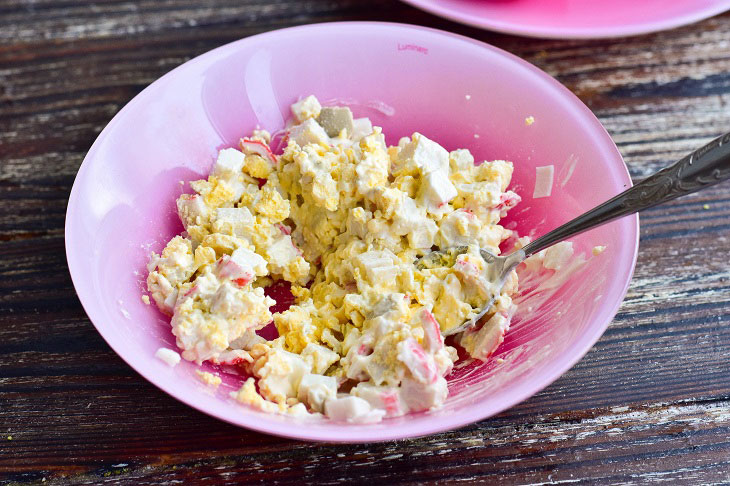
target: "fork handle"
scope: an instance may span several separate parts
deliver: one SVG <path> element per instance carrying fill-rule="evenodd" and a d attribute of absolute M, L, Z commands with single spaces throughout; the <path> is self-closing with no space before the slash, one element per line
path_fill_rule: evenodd
<path fill-rule="evenodd" d="M 691 153 L 674 164 L 650 176 L 618 195 L 570 221 L 535 240 L 524 247 L 525 257 L 529 256 L 568 238 L 613 220 L 666 202 L 681 196 L 695 192 L 730 178 L 730 132 Z"/>

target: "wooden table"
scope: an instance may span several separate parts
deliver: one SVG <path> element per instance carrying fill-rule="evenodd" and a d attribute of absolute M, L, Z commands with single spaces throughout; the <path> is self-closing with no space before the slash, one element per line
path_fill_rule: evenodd
<path fill-rule="evenodd" d="M 533 40 L 478 31 L 439 19 L 392 0 L 216 1 L 165 0 L 76 2 L 0 0 L 0 484 L 191 484 L 208 480 L 215 483 L 332 484 L 343 482 L 379 484 L 482 482 L 498 484 L 555 484 L 570 483 L 637 484 L 675 480 L 683 484 L 730 484 L 730 187 L 725 184 L 642 214 L 640 254 L 634 279 L 623 306 L 603 337 L 581 362 L 541 393 L 498 416 L 463 429 L 420 439 L 365 445 L 308 444 L 255 433 L 223 423 L 178 403 L 138 376 L 101 339 L 83 311 L 72 286 L 65 260 L 63 228 L 67 198 L 80 162 L 99 132 L 121 107 L 153 80 L 190 58 L 235 39 L 286 26 L 323 21 L 364 19 L 404 21 L 462 33 L 508 50 L 544 69 L 578 95 L 596 114 L 614 138 L 635 178 L 643 177 L 730 128 L 730 14 L 664 33 L 618 40 L 582 41 Z"/>

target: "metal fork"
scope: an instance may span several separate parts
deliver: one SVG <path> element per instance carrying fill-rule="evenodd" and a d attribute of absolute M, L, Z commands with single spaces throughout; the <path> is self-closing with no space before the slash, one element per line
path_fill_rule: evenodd
<path fill-rule="evenodd" d="M 521 249 L 504 256 L 497 256 L 486 250 L 480 249 L 481 256 L 488 264 L 487 272 L 489 281 L 496 284 L 492 288 L 497 289 L 478 314 L 462 324 L 441 332 L 446 336 L 461 332 L 475 325 L 488 311 L 501 290 L 509 273 L 528 257 L 561 241 L 616 219 L 666 202 L 681 196 L 695 192 L 730 178 L 730 134 L 729 132 L 688 155 L 672 165 L 652 175 L 616 196 L 533 241 Z M 467 245 L 434 251 L 415 261 L 417 268 L 440 267 L 448 255 L 450 260 L 467 251 Z"/>

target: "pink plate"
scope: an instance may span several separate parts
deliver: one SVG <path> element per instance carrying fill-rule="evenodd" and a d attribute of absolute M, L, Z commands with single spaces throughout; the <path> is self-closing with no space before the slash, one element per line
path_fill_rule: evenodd
<path fill-rule="evenodd" d="M 617 37 L 648 33 L 672 28 L 698 21 L 730 9 L 730 0 L 515 0 L 404 0 L 404 1 L 429 12 L 455 21 L 481 28 L 525 36 L 553 38 L 594 38 Z"/>
<path fill-rule="evenodd" d="M 223 383 L 216 391 L 202 384 L 194 375 L 195 366 L 186 361 L 171 369 L 153 355 L 160 346 L 175 347 L 167 317 L 142 302 L 148 253 L 161 250 L 166 241 L 182 229 L 175 213 L 175 200 L 184 188 L 178 183 L 206 176 L 218 149 L 230 146 L 258 125 L 275 131 L 284 125 L 289 105 L 303 95 L 314 94 L 324 101 L 349 104 L 357 116 L 368 116 L 385 130 L 391 144 L 416 130 L 452 149 L 468 146 L 479 160 L 504 158 L 515 162 L 514 187 L 524 199 L 513 211 L 512 225 L 523 234 L 539 235 L 629 186 L 630 178 L 615 145 L 594 116 L 574 95 L 535 67 L 496 48 L 460 36 L 419 27 L 379 23 L 329 23 L 274 31 L 228 44 L 189 61 L 147 87 L 116 115 L 93 145 L 80 168 L 69 201 L 66 223 L 67 258 L 75 287 L 88 316 L 109 345 L 141 375 L 180 401 L 222 420 L 259 431 L 301 439 L 352 442 L 387 440 L 429 434 L 465 425 L 493 415 L 533 395 L 565 372 L 590 349 L 614 317 L 629 284 L 637 252 L 638 218 L 628 217 L 575 238 L 576 248 L 587 253 L 595 244 L 608 246 L 563 284 L 545 292 L 539 292 L 518 312 L 511 331 L 495 356 L 503 360 L 460 367 L 449 380 L 451 393 L 444 408 L 369 425 L 337 424 L 321 419 L 305 420 L 263 413 L 232 401 L 227 394 L 241 385 L 242 377 L 222 369 Z M 551 198 L 532 199 L 536 166 L 555 165 L 555 181 Z M 529 115 L 536 120 L 529 127 L 524 121 Z"/>

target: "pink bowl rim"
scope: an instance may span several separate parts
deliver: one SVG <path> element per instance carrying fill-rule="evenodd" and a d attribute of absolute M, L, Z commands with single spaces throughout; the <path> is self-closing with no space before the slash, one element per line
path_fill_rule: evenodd
<path fill-rule="evenodd" d="M 466 25 L 478 28 L 514 35 L 539 38 L 560 39 L 599 39 L 624 37 L 647 34 L 675 28 L 691 24 L 712 17 L 730 9 L 730 1 L 726 0 L 717 4 L 699 8 L 691 12 L 650 22 L 642 22 L 619 25 L 586 28 L 572 27 L 568 28 L 548 25 L 527 25 L 495 18 L 473 16 L 449 6 L 441 5 L 433 0 L 401 0 L 404 2 L 429 13 Z"/>
<path fill-rule="evenodd" d="M 463 36 L 431 28 L 407 24 L 384 22 L 359 22 L 355 21 L 312 24 L 275 30 L 240 39 L 213 49 L 190 60 L 175 68 L 152 83 L 133 98 L 115 115 L 95 140 L 80 167 L 70 194 L 67 208 L 65 230 L 66 254 L 71 278 L 82 306 L 99 333 L 119 357 L 148 381 L 177 400 L 201 412 L 226 422 L 252 430 L 281 437 L 319 442 L 360 443 L 378 442 L 424 436 L 459 428 L 496 415 L 534 395 L 552 383 L 582 358 L 602 335 L 615 316 L 625 296 L 632 278 L 638 254 L 639 236 L 639 215 L 628 216 L 623 219 L 627 227 L 625 235 L 626 244 L 631 246 L 631 263 L 622 267 L 622 275 L 616 277 L 625 283 L 616 301 L 601 306 L 596 320 L 603 323 L 598 326 L 593 326 L 565 351 L 538 380 L 523 384 L 510 394 L 509 399 L 486 414 L 477 404 L 457 414 L 440 416 L 425 426 L 416 427 L 409 423 L 387 428 L 334 424 L 327 428 L 292 427 L 291 423 L 279 420 L 267 420 L 260 415 L 246 414 L 243 408 L 235 416 L 224 413 L 219 409 L 209 410 L 196 403 L 194 398 L 183 396 L 171 383 L 156 378 L 155 374 L 144 367 L 134 354 L 120 352 L 121 344 L 97 322 L 103 322 L 103 313 L 96 308 L 92 298 L 78 292 L 81 276 L 72 263 L 75 245 L 68 244 L 74 239 L 74 208 L 79 204 L 77 183 L 94 159 L 99 146 L 120 119 L 137 104 L 143 103 L 151 91 L 150 87 L 175 74 L 186 66 L 212 56 L 218 56 L 237 49 L 251 40 L 297 32 L 336 29 L 345 26 L 348 30 L 380 28 L 408 31 L 412 30 L 476 45 L 499 56 L 505 57 L 525 68 L 540 81 L 561 94 L 580 111 L 587 125 L 591 127 L 598 142 L 604 144 L 616 161 L 624 160 L 610 136 L 592 112 L 571 92 L 550 76 L 526 61 L 494 46 Z M 628 187 L 632 183 L 627 167 L 622 163 L 621 175 Z"/>

